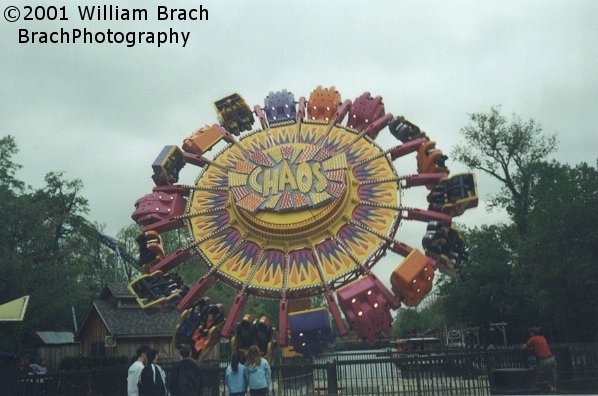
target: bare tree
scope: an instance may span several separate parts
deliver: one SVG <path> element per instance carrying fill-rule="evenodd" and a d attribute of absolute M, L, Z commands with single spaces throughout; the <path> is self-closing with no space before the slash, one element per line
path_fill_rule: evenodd
<path fill-rule="evenodd" d="M 532 119 L 525 121 L 515 114 L 510 121 L 500 114 L 500 107 L 496 106 L 491 108 L 489 113 L 476 113 L 470 114 L 470 123 L 459 131 L 465 137 L 465 142 L 456 146 L 452 153 L 454 158 L 473 169 L 481 170 L 501 182 L 502 187 L 500 192 L 490 198 L 490 207 L 502 207 L 506 209 L 516 226 L 519 234 L 523 236 L 527 234 L 528 228 L 528 217 L 531 207 L 530 193 L 536 170 L 536 165 L 545 159 L 547 155 L 556 150 L 556 134 L 547 135 L 543 133 L 542 126 Z"/>

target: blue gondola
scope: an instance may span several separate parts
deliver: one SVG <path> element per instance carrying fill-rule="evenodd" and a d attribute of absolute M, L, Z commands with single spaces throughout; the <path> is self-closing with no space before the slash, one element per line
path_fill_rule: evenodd
<path fill-rule="evenodd" d="M 288 121 L 294 121 L 296 118 L 296 108 L 293 94 L 285 89 L 277 93 L 272 92 L 264 99 L 265 111 L 267 119 L 270 124 Z"/>
<path fill-rule="evenodd" d="M 318 354 L 324 351 L 332 342 L 334 338 L 329 312 L 325 307 L 318 308 L 290 313 L 288 317 L 291 336 L 290 340 L 295 352 L 299 353 L 306 357 L 310 357 Z"/>
<path fill-rule="evenodd" d="M 399 140 L 404 143 L 406 143 L 410 141 L 418 138 L 422 136 L 422 133 L 419 127 L 406 120 L 403 116 L 399 116 L 389 122 L 388 127 L 392 135 Z"/>

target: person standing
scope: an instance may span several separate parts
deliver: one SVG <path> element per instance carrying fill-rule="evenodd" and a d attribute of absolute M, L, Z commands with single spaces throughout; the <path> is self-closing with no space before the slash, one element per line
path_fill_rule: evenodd
<path fill-rule="evenodd" d="M 537 380 L 539 384 L 544 384 L 548 386 L 549 390 L 555 390 L 556 374 L 556 361 L 554 356 L 549 347 L 545 337 L 541 333 L 539 327 L 535 327 L 531 329 L 530 337 L 526 343 L 521 347 L 524 349 L 532 349 L 538 363 L 537 374 Z"/>
<path fill-rule="evenodd" d="M 227 368 L 225 374 L 226 383 L 229 391 L 229 396 L 242 396 L 246 394 L 247 386 L 247 381 L 245 375 L 246 367 L 240 363 L 241 354 L 238 350 L 232 355 L 231 364 Z"/>
<path fill-rule="evenodd" d="M 191 347 L 183 343 L 180 347 L 180 355 L 182 359 L 173 369 L 169 385 L 169 389 L 172 396 L 200 396 L 202 393 L 203 384 L 200 369 L 196 361 L 191 358 Z"/>
<path fill-rule="evenodd" d="M 45 363 L 45 359 L 43 359 L 39 357 L 35 358 L 34 362 L 29 365 L 35 375 L 36 374 L 44 375 L 48 373 Z"/>
<path fill-rule="evenodd" d="M 157 363 L 159 356 L 159 351 L 155 349 L 151 348 L 146 353 L 147 359 L 147 363 L 141 372 L 140 379 L 138 386 L 139 390 L 139 396 L 166 396 L 166 376 L 164 371 Z"/>
<path fill-rule="evenodd" d="M 268 396 L 269 391 L 271 384 L 271 369 L 269 364 L 266 359 L 262 358 L 259 346 L 253 345 L 248 350 L 245 365 L 246 367 L 245 372 L 245 376 L 250 392 L 250 396 Z"/>
<path fill-rule="evenodd" d="M 150 348 L 148 345 L 142 345 L 137 349 L 136 354 L 136 359 L 128 369 L 127 386 L 127 392 L 128 396 L 139 396 L 138 384 L 141 372 L 143 369 L 147 360 L 146 353 Z"/>

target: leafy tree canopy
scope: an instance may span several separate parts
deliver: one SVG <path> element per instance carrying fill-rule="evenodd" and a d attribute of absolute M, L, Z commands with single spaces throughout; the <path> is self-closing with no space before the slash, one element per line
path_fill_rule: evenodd
<path fill-rule="evenodd" d="M 88 206 L 87 200 L 81 195 L 82 184 L 80 180 L 67 180 L 61 172 L 50 172 L 45 175 L 45 185 L 37 189 L 27 186 L 15 176 L 20 166 L 13 161 L 13 157 L 18 151 L 14 138 L 7 136 L 0 140 L 0 211 L 3 217 L 3 226 L 0 230 L 0 254 L 3 259 L 0 268 L 0 303 L 30 294 L 30 301 L 24 323 L 17 326 L 6 322 L 0 326 L 9 335 L 1 341 L 9 349 L 20 349 L 30 338 L 20 338 L 18 334 L 29 334 L 34 330 L 51 330 L 74 329 L 71 306 L 75 307 L 81 318 L 88 308 L 92 298 L 97 294 L 111 272 L 106 263 L 105 250 L 101 248 L 97 239 L 98 227 L 87 220 Z"/>
<path fill-rule="evenodd" d="M 598 232 L 596 226 L 598 219 L 598 168 L 583 163 L 573 167 L 555 162 L 549 163 L 543 162 L 535 165 L 534 178 L 530 186 L 530 198 L 533 203 L 528 216 L 528 233 L 523 239 L 515 230 L 515 224 L 483 226 L 470 229 L 464 233 L 470 252 L 470 260 L 463 264 L 460 276 L 442 281 L 441 287 L 444 315 L 451 324 L 481 325 L 486 323 L 502 321 L 509 323 L 511 331 L 541 325 L 558 341 L 591 341 L 597 338 L 598 311 L 592 302 L 598 300 Z M 521 337 L 526 335 L 526 331 L 520 331 Z"/>

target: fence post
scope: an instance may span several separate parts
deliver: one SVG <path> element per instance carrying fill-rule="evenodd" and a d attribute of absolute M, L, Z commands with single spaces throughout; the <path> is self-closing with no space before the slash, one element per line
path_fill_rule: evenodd
<path fill-rule="evenodd" d="M 87 373 L 87 378 L 85 390 L 85 396 L 90 396 L 92 393 L 93 369 L 90 369 Z"/>
<path fill-rule="evenodd" d="M 494 363 L 493 359 L 490 358 L 490 353 L 487 348 L 485 351 L 484 349 L 483 355 L 486 367 L 487 376 L 488 378 L 488 383 L 491 391 L 494 386 Z"/>
<path fill-rule="evenodd" d="M 327 368 L 327 389 L 328 395 L 338 395 L 337 367 L 337 361 L 335 358 L 333 361 L 328 363 Z"/>
<path fill-rule="evenodd" d="M 417 390 L 417 394 L 420 395 L 422 394 L 421 383 L 421 364 L 420 357 L 418 354 L 415 358 L 416 366 L 416 380 Z"/>

